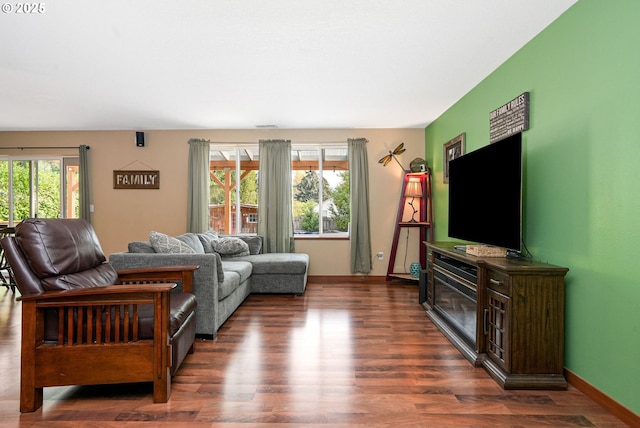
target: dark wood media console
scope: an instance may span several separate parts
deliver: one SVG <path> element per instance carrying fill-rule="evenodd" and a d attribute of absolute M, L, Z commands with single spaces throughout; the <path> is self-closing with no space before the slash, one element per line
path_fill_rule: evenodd
<path fill-rule="evenodd" d="M 564 357 L 564 278 L 569 269 L 521 258 L 497 257 L 477 257 L 456 249 L 453 242 L 427 242 L 427 273 L 426 289 L 420 293 L 428 316 L 462 354 L 474 365 L 484 367 L 493 378 L 505 389 L 565 389 L 568 385 L 563 375 Z"/>

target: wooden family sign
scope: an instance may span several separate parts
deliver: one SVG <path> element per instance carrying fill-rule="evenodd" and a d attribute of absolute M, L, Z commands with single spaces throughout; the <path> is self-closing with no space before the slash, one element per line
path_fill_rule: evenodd
<path fill-rule="evenodd" d="M 509 136 L 529 129 L 529 92 L 525 92 L 509 102 L 490 112 L 490 142 L 492 143 L 503 139 Z"/>
<path fill-rule="evenodd" d="M 155 170 L 113 170 L 113 189 L 159 189 L 159 171 Z"/>

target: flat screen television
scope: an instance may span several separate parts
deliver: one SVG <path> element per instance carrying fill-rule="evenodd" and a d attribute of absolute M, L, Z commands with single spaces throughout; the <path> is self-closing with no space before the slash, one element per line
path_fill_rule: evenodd
<path fill-rule="evenodd" d="M 520 252 L 522 237 L 522 143 L 521 132 L 456 158 L 449 163 L 449 200 L 448 231 L 449 237 L 477 243 L 501 247 Z"/>

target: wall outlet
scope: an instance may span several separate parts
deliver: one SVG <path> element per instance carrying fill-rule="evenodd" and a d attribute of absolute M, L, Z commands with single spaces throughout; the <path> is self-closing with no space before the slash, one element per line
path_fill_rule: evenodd
<path fill-rule="evenodd" d="M 382 252 L 378 252 L 377 255 L 378 260 L 383 260 L 384 258 L 384 253 Z"/>

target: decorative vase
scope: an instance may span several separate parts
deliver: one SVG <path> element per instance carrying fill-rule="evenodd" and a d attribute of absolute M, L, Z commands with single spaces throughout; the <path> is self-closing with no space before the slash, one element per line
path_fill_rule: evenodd
<path fill-rule="evenodd" d="M 410 163 L 410 168 L 411 172 L 426 172 L 427 166 L 426 162 L 424 159 L 420 158 L 414 158 Z"/>
<path fill-rule="evenodd" d="M 420 263 L 416 262 L 412 262 L 410 266 L 410 273 L 413 278 L 419 278 L 421 271 L 422 268 Z"/>

